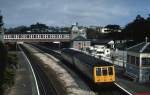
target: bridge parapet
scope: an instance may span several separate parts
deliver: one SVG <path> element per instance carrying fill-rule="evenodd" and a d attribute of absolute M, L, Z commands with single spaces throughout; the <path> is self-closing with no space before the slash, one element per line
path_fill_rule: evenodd
<path fill-rule="evenodd" d="M 5 34 L 4 37 L 5 42 L 20 42 L 18 41 L 25 42 L 50 42 L 57 41 L 64 42 L 72 40 L 70 38 L 70 34 Z"/>

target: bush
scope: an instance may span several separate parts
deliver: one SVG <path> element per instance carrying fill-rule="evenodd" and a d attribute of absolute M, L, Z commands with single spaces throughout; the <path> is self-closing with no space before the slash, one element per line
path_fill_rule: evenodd
<path fill-rule="evenodd" d="M 18 59 L 16 54 L 12 53 L 8 53 L 6 48 L 2 42 L 0 42 L 0 93 L 3 94 L 4 89 L 6 89 L 14 84 L 15 69 L 17 68 L 17 63 Z"/>
<path fill-rule="evenodd" d="M 4 83 L 4 75 L 7 65 L 7 51 L 3 43 L 1 41 L 0 43 L 0 93 L 3 92 L 2 87 Z"/>

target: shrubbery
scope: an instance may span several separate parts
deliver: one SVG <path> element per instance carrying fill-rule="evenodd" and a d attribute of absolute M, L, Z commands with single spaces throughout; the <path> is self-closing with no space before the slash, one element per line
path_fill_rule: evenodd
<path fill-rule="evenodd" d="M 7 49 L 6 48 L 3 43 L 0 42 L 0 93 L 2 94 L 4 90 L 5 89 L 13 85 L 14 84 L 14 80 L 15 70 L 17 67 L 17 55 L 13 53 L 8 53 Z"/>

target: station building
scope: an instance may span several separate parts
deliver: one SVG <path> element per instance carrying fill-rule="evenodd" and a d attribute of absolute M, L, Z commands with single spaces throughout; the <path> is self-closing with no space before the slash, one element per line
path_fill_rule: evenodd
<path fill-rule="evenodd" d="M 130 77 L 134 79 L 134 81 L 141 83 L 150 82 L 150 42 L 142 42 L 142 43 L 135 45 L 127 49 L 127 59 L 126 70 L 126 74 Z"/>
<path fill-rule="evenodd" d="M 71 33 L 71 48 L 74 48 L 80 50 L 87 50 L 85 49 L 91 46 L 91 41 L 87 39 L 86 34 L 86 29 L 82 28 L 80 28 L 78 27 L 78 23 L 76 23 L 76 24 L 72 26 Z"/>
<path fill-rule="evenodd" d="M 79 36 L 73 39 L 71 44 L 72 48 L 74 48 L 80 50 L 84 50 L 85 52 L 86 48 L 87 48 L 91 46 L 91 41 L 81 36 Z"/>

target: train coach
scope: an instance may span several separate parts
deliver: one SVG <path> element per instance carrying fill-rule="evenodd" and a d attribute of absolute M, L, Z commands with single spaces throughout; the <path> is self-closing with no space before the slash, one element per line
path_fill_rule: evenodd
<path fill-rule="evenodd" d="M 72 65 L 76 67 L 79 70 L 91 80 L 95 83 L 99 83 L 114 82 L 115 80 L 115 73 L 114 66 L 110 63 L 104 61 L 89 55 L 77 50 L 71 49 L 63 49 L 61 52 L 61 56 Z"/>

